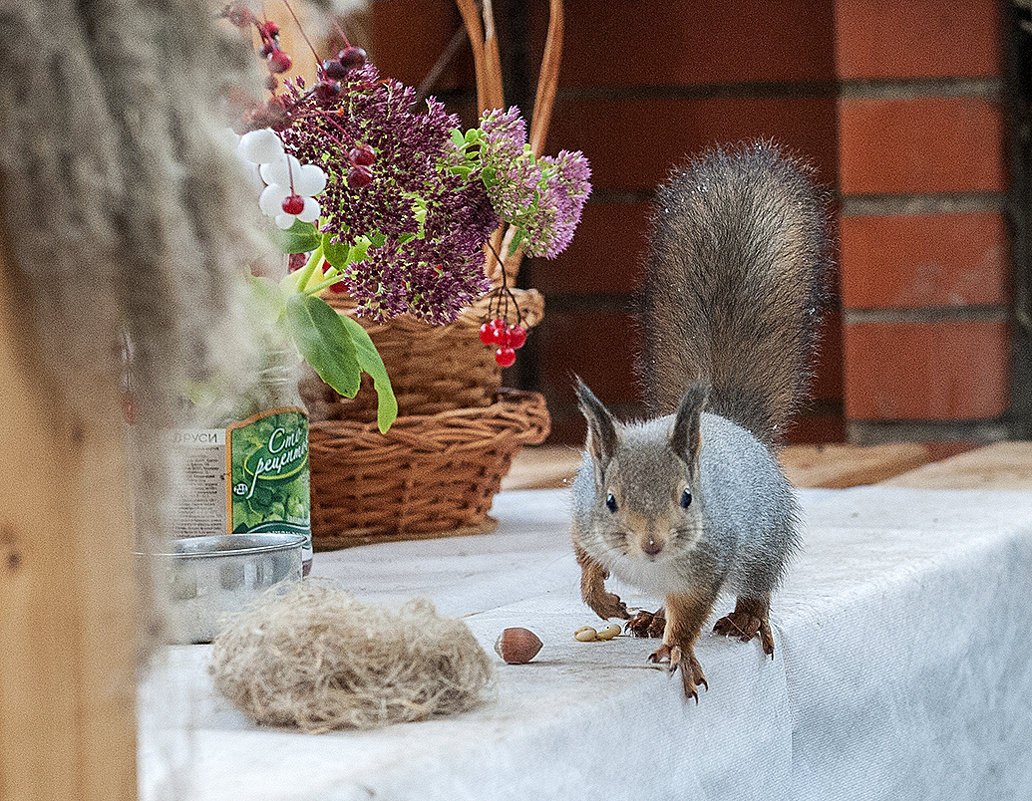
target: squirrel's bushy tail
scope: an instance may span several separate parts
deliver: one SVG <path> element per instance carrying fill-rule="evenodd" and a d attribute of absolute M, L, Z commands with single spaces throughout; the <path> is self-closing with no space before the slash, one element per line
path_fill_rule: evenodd
<path fill-rule="evenodd" d="M 658 190 L 653 216 L 646 275 L 641 302 L 644 348 L 639 368 L 651 413 L 666 414 L 674 411 L 689 382 L 699 379 L 710 385 L 708 409 L 741 424 L 769 446 L 778 442 L 797 406 L 807 393 L 821 312 L 825 302 L 827 269 L 826 196 L 811 183 L 812 168 L 782 153 L 771 143 L 757 142 L 736 150 L 714 149 L 693 160 Z"/>

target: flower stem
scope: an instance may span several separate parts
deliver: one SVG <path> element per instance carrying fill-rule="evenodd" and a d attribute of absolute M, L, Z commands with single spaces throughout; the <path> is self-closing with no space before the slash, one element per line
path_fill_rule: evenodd
<path fill-rule="evenodd" d="M 343 273 L 335 269 L 335 272 L 330 277 L 319 283 L 304 290 L 306 294 L 317 295 L 327 288 L 339 282 L 343 277 Z"/>
<path fill-rule="evenodd" d="M 303 292 L 307 291 L 307 287 L 315 272 L 323 260 L 323 247 L 321 243 L 312 253 L 305 265 L 299 272 L 296 284 L 299 292 Z M 320 277 L 322 277 L 321 269 L 320 271 Z"/>

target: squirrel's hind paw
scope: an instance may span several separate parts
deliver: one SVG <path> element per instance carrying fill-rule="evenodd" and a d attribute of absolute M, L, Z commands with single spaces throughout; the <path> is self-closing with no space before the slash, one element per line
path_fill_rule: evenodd
<path fill-rule="evenodd" d="M 659 638 L 663 636 L 665 629 L 666 621 L 663 607 L 653 613 L 642 611 L 637 612 L 626 625 L 625 630 L 631 633 L 634 637 L 645 638 Z"/>
<path fill-rule="evenodd" d="M 735 611 L 718 620 L 714 625 L 713 632 L 730 637 L 737 637 L 743 642 L 747 642 L 758 636 L 764 653 L 773 658 L 774 650 L 774 644 L 771 627 L 767 618 L 763 618 L 741 611 Z"/>

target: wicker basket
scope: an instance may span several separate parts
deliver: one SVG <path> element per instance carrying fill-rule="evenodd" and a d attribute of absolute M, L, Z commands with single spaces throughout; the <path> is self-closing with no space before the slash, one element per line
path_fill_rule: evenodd
<path fill-rule="evenodd" d="M 497 523 L 486 514 L 512 459 L 524 444 L 539 444 L 548 435 L 550 422 L 542 395 L 514 390 L 499 390 L 490 406 L 445 411 L 437 414 L 399 417 L 386 435 L 380 433 L 375 424 L 352 421 L 312 422 L 310 429 L 313 543 L 316 550 L 329 550 L 375 542 L 438 537 L 491 531 Z"/>
<path fill-rule="evenodd" d="M 490 296 L 485 296 L 468 308 L 451 324 L 434 327 L 405 314 L 380 325 L 362 317 L 356 318 L 368 332 L 386 366 L 399 406 L 399 416 L 432 415 L 450 410 L 490 406 L 501 381 L 501 369 L 494 360 L 494 349 L 479 341 L 478 328 L 489 315 Z M 376 419 L 376 397 L 370 378 L 364 375 L 362 387 L 355 399 L 344 398 L 322 382 L 311 368 L 305 365 L 299 388 L 313 422 L 336 420 L 371 422 Z M 535 326 L 543 316 L 544 299 L 537 290 L 513 290 L 525 327 Z M 327 293 L 322 296 L 338 311 L 349 312 L 355 308 L 349 297 Z M 510 322 L 515 322 L 515 312 L 510 312 Z"/>

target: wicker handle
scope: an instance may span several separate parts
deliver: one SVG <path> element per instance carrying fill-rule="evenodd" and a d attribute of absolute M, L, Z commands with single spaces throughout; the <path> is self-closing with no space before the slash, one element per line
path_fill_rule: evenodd
<path fill-rule="evenodd" d="M 492 4 L 491 0 L 483 0 L 483 26 L 474 0 L 456 0 L 470 39 L 474 57 L 479 111 L 504 107 L 504 94 L 497 39 L 495 33 Z M 550 19 L 538 83 L 530 135 L 531 148 L 535 156 L 540 156 L 545 144 L 558 83 L 564 25 L 563 0 L 550 0 Z M 486 256 L 487 274 L 495 288 L 501 286 L 503 269 L 510 285 L 514 284 L 523 256 L 523 249 L 519 248 L 510 256 L 508 251 L 515 233 L 515 228 L 502 226 L 492 234 Z M 494 257 L 495 252 L 503 257 L 503 265 L 498 265 Z"/>

